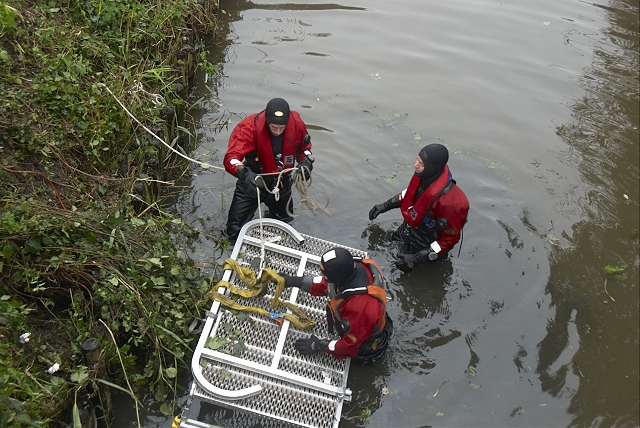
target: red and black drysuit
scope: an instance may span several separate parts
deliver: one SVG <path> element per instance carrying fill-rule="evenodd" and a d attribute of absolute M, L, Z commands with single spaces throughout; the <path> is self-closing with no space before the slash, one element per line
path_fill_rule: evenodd
<path fill-rule="evenodd" d="M 249 116 L 236 125 L 230 136 L 228 147 L 223 160 L 226 171 L 235 176 L 240 168 L 247 167 L 257 174 L 276 173 L 284 169 L 291 168 L 311 155 L 311 143 L 309 138 L 305 139 L 308 134 L 306 126 L 297 112 L 291 110 L 287 125 L 281 139 L 281 153 L 274 153 L 274 148 L 266 119 L 265 111 Z M 236 187 L 229 211 L 226 232 L 230 239 L 235 240 L 242 226 L 252 218 L 258 205 L 256 190 L 240 179 L 236 183 Z M 278 200 L 271 194 L 261 189 L 260 200 L 268 206 L 271 216 L 280 219 L 288 218 L 287 205 L 290 201 L 292 181 L 289 174 L 285 174 L 281 180 Z M 267 186 L 272 190 L 277 181 L 277 175 L 263 177 Z M 289 203 L 289 212 L 293 211 Z"/>
<path fill-rule="evenodd" d="M 327 306 L 327 321 L 330 334 L 338 334 L 341 339 L 329 341 L 324 350 L 331 355 L 338 359 L 353 358 L 356 363 L 363 365 L 375 363 L 384 353 L 388 345 L 389 339 L 393 331 L 393 323 L 386 311 L 387 295 L 383 283 L 383 279 L 379 269 L 372 260 L 364 259 L 356 262 L 356 273 L 353 279 L 336 290 L 334 284 L 330 283 L 322 276 L 315 277 L 309 282 L 301 278 L 301 288 L 316 296 L 331 296 Z M 375 267 L 376 275 L 371 267 Z"/>
<path fill-rule="evenodd" d="M 432 242 L 437 241 L 441 248 L 437 260 L 446 258 L 448 253 L 460 239 L 463 226 L 466 222 L 469 209 L 469 203 L 466 196 L 453 179 L 448 167 L 445 165 L 442 173 L 425 189 L 421 193 L 420 188 L 421 179 L 418 175 L 413 176 L 407 189 L 397 196 L 397 200 L 395 208 L 399 207 L 403 216 L 404 222 L 394 233 L 392 239 L 402 242 L 406 249 L 413 253 L 417 253 L 428 248 Z"/>

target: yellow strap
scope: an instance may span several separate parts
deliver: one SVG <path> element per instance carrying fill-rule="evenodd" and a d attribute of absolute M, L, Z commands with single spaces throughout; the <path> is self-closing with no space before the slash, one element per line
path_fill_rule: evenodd
<path fill-rule="evenodd" d="M 264 294 L 268 282 L 276 282 L 276 289 L 275 294 L 271 302 L 272 306 L 279 308 L 284 307 L 289 309 L 298 316 L 286 313 L 283 317 L 290 322 L 296 327 L 302 329 L 310 329 L 315 325 L 315 321 L 306 316 L 298 307 L 291 303 L 281 300 L 280 297 L 284 289 L 285 282 L 284 278 L 275 271 L 269 268 L 264 268 L 261 276 L 259 280 L 251 269 L 242 266 L 235 260 L 229 258 L 224 261 L 223 270 L 234 270 L 238 277 L 247 287 L 246 289 L 240 289 L 234 286 L 227 281 L 221 280 L 206 294 L 210 299 L 218 301 L 225 306 L 235 310 L 251 312 L 260 314 L 266 317 L 270 317 L 270 312 L 262 308 L 242 305 L 217 291 L 221 287 L 226 287 L 233 294 L 248 298 L 254 297 Z"/>

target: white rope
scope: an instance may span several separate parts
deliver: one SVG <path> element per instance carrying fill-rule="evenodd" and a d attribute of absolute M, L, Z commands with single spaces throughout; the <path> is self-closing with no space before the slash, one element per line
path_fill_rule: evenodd
<path fill-rule="evenodd" d="M 195 163 L 199 165 L 205 169 L 213 168 L 225 171 L 224 168 L 196 160 L 189 157 L 177 151 L 149 129 L 138 120 L 123 104 L 112 92 L 105 84 L 99 83 L 99 85 L 105 88 L 112 96 L 116 101 L 131 118 L 147 132 L 154 137 L 164 145 L 171 151 L 181 157 L 191 162 Z"/>
<path fill-rule="evenodd" d="M 258 201 L 259 220 L 260 228 L 260 237 L 261 253 L 260 258 L 259 273 L 258 278 L 260 278 L 263 270 L 265 261 L 265 251 L 263 231 L 263 222 L 261 204 L 260 193 L 260 189 L 256 186 L 257 197 Z"/>

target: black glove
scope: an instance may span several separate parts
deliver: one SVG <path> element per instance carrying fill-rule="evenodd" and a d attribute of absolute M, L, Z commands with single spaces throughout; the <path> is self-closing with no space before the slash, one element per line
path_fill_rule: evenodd
<path fill-rule="evenodd" d="M 310 179 L 311 175 L 311 171 L 313 170 L 313 160 L 309 159 L 309 157 L 305 157 L 305 158 L 298 162 L 296 174 L 306 181 Z"/>
<path fill-rule="evenodd" d="M 313 334 L 310 338 L 306 339 L 298 339 L 295 343 L 295 347 L 298 352 L 303 355 L 308 355 L 315 354 L 321 352 L 326 352 L 326 346 L 328 345 L 329 341 L 325 339 L 320 339 Z"/>
<path fill-rule="evenodd" d="M 369 219 L 374 220 L 380 214 L 389 211 L 390 209 L 399 208 L 400 206 L 400 201 L 398 195 L 396 195 L 383 203 L 375 205 L 369 212 Z"/>
<path fill-rule="evenodd" d="M 283 277 L 285 280 L 285 288 L 289 288 L 296 287 L 300 288 L 302 284 L 302 277 L 294 276 L 289 275 L 285 273 L 279 273 L 279 275 Z"/>
<path fill-rule="evenodd" d="M 257 179 L 257 174 L 247 167 L 242 167 L 237 170 L 236 174 L 237 178 L 245 182 L 249 188 L 254 190 L 257 188 L 267 191 L 266 190 L 263 179 Z"/>
<path fill-rule="evenodd" d="M 406 273 L 411 272 L 417 264 L 425 263 L 428 259 L 429 250 L 422 250 L 418 252 L 413 254 L 397 254 L 394 262 L 397 268 Z"/>

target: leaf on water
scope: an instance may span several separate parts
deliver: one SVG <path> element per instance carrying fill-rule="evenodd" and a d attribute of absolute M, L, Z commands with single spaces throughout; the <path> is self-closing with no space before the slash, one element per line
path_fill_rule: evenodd
<path fill-rule="evenodd" d="M 607 265 L 603 269 L 605 273 L 610 275 L 623 273 L 625 269 L 624 267 Z"/>
<path fill-rule="evenodd" d="M 371 411 L 369 408 L 365 408 L 360 412 L 359 417 L 361 420 L 365 420 L 371 417 Z"/>
<path fill-rule="evenodd" d="M 168 402 L 163 402 L 163 403 L 159 409 L 162 414 L 168 416 L 172 416 L 172 413 L 171 408 Z"/>
<path fill-rule="evenodd" d="M 480 386 L 473 383 L 470 383 L 470 386 L 474 389 L 479 389 L 480 387 Z"/>
<path fill-rule="evenodd" d="M 513 417 L 517 414 L 521 414 L 525 412 L 524 411 L 521 407 L 522 406 L 518 406 L 511 412 L 510 416 Z"/>
<path fill-rule="evenodd" d="M 467 370 L 467 372 L 469 377 L 473 377 L 476 376 L 476 371 L 475 367 L 471 366 L 469 366 Z"/>
<path fill-rule="evenodd" d="M 443 417 L 444 415 L 444 413 L 442 412 L 437 412 L 436 415 L 438 417 Z"/>

